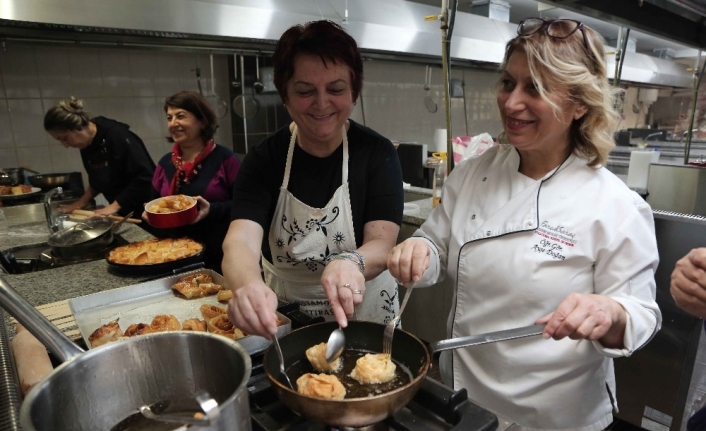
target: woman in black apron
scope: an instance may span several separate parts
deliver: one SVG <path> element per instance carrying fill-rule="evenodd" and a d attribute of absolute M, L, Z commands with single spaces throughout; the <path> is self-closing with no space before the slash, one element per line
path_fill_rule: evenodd
<path fill-rule="evenodd" d="M 129 129 L 128 125 L 103 117 L 92 118 L 83 108 L 83 102 L 72 97 L 53 107 L 45 114 L 44 123 L 45 130 L 65 147 L 79 149 L 88 178 L 88 185 L 83 196 L 74 203 L 60 207 L 61 211 L 67 213 L 86 206 L 97 196 L 102 193 L 109 203 L 106 207 L 95 211 L 97 215 L 108 215 L 116 213 L 123 215 L 130 213 L 141 214 L 144 205 L 150 198 L 150 185 L 155 166 L 141 139 Z"/>
<path fill-rule="evenodd" d="M 397 283 L 386 270 L 386 255 L 396 242 L 403 211 L 402 175 L 398 157 L 391 142 L 372 130 L 349 119 L 362 87 L 362 61 L 355 41 L 340 26 L 328 21 L 318 21 L 288 29 L 280 39 L 274 54 L 275 84 L 293 122 L 265 140 L 247 154 L 235 186 L 231 225 L 224 243 L 224 274 L 234 294 L 229 306 L 229 317 L 245 332 L 268 336 L 276 331 L 275 314 L 277 299 L 299 303 L 302 311 L 336 321 L 345 328 L 348 317 L 384 323 L 392 319 L 398 310 Z"/>

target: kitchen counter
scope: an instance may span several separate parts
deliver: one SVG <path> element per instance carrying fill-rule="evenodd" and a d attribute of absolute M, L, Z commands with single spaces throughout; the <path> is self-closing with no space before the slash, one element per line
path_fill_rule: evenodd
<path fill-rule="evenodd" d="M 134 284 L 145 276 L 135 277 L 116 275 L 108 272 L 108 266 L 104 259 L 35 272 L 20 274 L 5 274 L 5 278 L 15 290 L 33 305 L 37 306 L 128 285 Z M 7 234 L 0 232 L 0 251 L 5 251 L 19 247 L 39 245 L 47 241 L 49 233 L 45 222 L 35 222 L 22 225 L 10 225 Z M 134 224 L 126 224 L 118 230 L 119 235 L 131 243 L 151 238 L 153 236 Z"/>

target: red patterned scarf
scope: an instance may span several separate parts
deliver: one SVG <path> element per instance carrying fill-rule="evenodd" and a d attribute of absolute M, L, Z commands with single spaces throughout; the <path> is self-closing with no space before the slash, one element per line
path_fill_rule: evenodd
<path fill-rule="evenodd" d="M 215 144 L 213 140 L 209 140 L 204 147 L 199 153 L 193 162 L 185 162 L 183 161 L 179 145 L 175 143 L 172 150 L 171 160 L 176 169 L 175 175 L 174 175 L 170 184 L 169 194 L 172 195 L 178 194 L 178 190 L 182 184 L 188 184 L 195 178 L 202 166 L 201 163 L 213 150 L 215 148 Z"/>

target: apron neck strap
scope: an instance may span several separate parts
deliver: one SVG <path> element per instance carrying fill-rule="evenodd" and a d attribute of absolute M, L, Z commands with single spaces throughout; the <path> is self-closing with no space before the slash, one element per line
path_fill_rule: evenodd
<path fill-rule="evenodd" d="M 296 122 L 293 128 L 287 155 L 285 170 L 282 186 L 282 188 L 287 189 L 290 176 L 294 149 L 296 145 L 296 140 L 298 129 Z M 346 184 L 348 181 L 348 164 L 349 166 L 348 142 L 346 129 L 344 124 L 341 129 L 341 131 L 343 142 L 343 154 L 342 177 L 342 184 Z"/>

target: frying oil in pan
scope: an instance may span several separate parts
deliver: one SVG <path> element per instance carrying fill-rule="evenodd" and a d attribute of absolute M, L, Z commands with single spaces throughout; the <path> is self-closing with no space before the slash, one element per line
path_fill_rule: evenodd
<path fill-rule="evenodd" d="M 413 376 L 409 369 L 397 361 L 392 359 L 396 366 L 395 378 L 389 382 L 377 384 L 363 384 L 350 377 L 350 374 L 356 365 L 356 361 L 367 353 L 380 353 L 368 351 L 349 349 L 345 349 L 340 358 L 341 358 L 343 365 L 339 370 L 331 374 L 336 376 L 341 382 L 346 389 L 346 399 L 355 398 L 365 398 L 382 394 L 406 385 L 412 380 Z M 303 359 L 294 363 L 287 369 L 287 373 L 294 384 L 296 389 L 296 379 L 307 373 L 311 373 L 318 374 L 319 372 L 313 369 L 309 361 L 304 357 Z"/>

